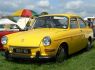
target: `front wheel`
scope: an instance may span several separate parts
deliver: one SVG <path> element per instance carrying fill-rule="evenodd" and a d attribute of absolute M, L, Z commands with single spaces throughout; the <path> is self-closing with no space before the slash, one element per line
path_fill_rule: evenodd
<path fill-rule="evenodd" d="M 10 60 L 12 60 L 12 57 L 9 56 L 9 52 L 7 51 L 5 51 L 5 59 Z"/>
<path fill-rule="evenodd" d="M 56 55 L 56 57 L 55 57 L 57 62 L 61 62 L 65 60 L 66 59 L 66 55 L 65 50 L 62 46 L 60 46 Z"/>

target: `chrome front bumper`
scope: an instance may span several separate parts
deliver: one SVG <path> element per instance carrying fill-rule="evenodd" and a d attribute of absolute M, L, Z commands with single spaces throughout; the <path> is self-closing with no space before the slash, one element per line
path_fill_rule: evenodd
<path fill-rule="evenodd" d="M 36 56 L 26 55 L 20 55 L 13 53 L 15 54 L 3 52 L 3 54 L 6 58 L 6 55 L 7 53 L 10 58 L 15 58 L 28 59 L 37 59 L 35 58 L 40 59 L 48 59 L 53 57 L 45 56 L 41 56 L 39 50 L 37 53 L 36 51 Z"/>

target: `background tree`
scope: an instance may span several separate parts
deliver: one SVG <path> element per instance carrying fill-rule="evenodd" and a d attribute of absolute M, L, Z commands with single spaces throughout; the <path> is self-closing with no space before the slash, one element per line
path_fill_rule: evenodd
<path fill-rule="evenodd" d="M 49 13 L 47 12 L 42 12 L 41 15 L 47 15 Z"/>

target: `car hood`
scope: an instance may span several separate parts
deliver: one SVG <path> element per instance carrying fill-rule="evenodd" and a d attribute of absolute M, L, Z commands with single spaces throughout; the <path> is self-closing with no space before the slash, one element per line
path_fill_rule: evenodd
<path fill-rule="evenodd" d="M 63 31 L 63 29 L 49 28 L 40 28 L 38 29 L 33 29 L 28 31 L 16 33 L 8 35 L 7 34 L 8 38 L 8 44 L 14 46 L 21 46 L 25 47 L 23 46 L 28 47 L 38 47 L 40 44 L 43 38 L 47 36 L 50 36 L 51 39 L 53 36 L 57 36 L 55 35 L 57 34 L 62 31 Z"/>

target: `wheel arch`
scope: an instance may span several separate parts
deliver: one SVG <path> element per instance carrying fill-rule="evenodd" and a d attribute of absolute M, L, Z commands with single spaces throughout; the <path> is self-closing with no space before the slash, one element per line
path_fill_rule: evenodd
<path fill-rule="evenodd" d="M 65 52 L 68 56 L 68 48 L 69 50 L 68 43 L 67 42 L 63 42 L 59 45 L 62 46 L 65 50 Z"/>

